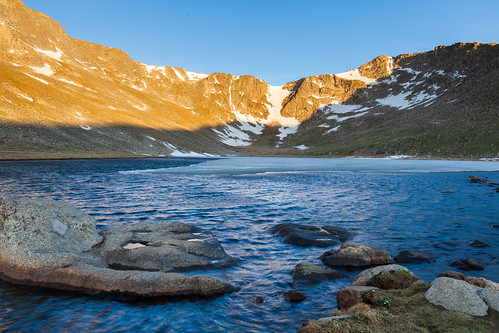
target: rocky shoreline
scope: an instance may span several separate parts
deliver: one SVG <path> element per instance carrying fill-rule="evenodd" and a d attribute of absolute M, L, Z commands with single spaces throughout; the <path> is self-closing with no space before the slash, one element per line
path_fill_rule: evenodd
<path fill-rule="evenodd" d="M 109 294 L 129 297 L 214 296 L 237 291 L 237 287 L 225 281 L 207 275 L 192 275 L 204 270 L 223 270 L 239 264 L 236 259 L 228 255 L 210 232 L 188 224 L 164 221 L 150 223 L 142 222 L 111 226 L 98 233 L 94 218 L 64 203 L 45 199 L 33 199 L 0 194 L 0 278 L 10 283 L 95 294 Z M 381 323 L 387 320 L 410 321 L 401 328 L 416 331 L 444 332 L 442 323 L 433 321 L 428 314 L 445 317 L 447 322 L 456 320 L 458 327 L 472 327 L 477 331 L 498 326 L 499 296 L 499 284 L 493 281 L 469 276 L 453 271 L 442 272 L 431 284 L 421 281 L 411 271 L 399 264 L 431 262 L 436 258 L 430 253 L 403 249 L 394 259 L 384 250 L 349 242 L 355 234 L 343 228 L 327 225 L 319 227 L 284 222 L 271 228 L 269 232 L 282 239 L 282 243 L 303 247 L 327 247 L 339 245 L 339 249 L 326 251 L 320 256 L 323 266 L 301 261 L 292 272 L 292 278 L 297 284 L 317 284 L 328 280 L 348 278 L 341 270 L 356 270 L 361 271 L 351 284 L 336 293 L 338 308 L 332 316 L 307 323 L 301 328 L 300 332 L 349 332 L 349 327 L 370 332 L 391 331 L 395 326 L 384 327 Z M 484 266 L 470 258 L 448 264 L 462 270 L 483 270 Z M 296 290 L 287 290 L 283 296 L 290 302 L 302 302 L 307 296 Z M 486 243 L 476 240 L 468 245 L 474 247 L 489 247 Z M 255 303 L 265 303 L 264 297 L 256 296 Z M 403 312 L 406 319 L 393 319 Z M 427 329 L 426 325 L 434 325 L 436 329 Z M 427 314 L 421 317 L 421 311 Z"/>

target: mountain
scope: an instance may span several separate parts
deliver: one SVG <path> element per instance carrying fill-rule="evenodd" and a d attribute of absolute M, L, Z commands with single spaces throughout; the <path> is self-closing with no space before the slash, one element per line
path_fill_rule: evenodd
<path fill-rule="evenodd" d="M 358 68 L 344 73 L 312 76 L 278 86 L 270 86 L 262 80 L 249 75 L 239 76 L 221 73 L 203 74 L 167 66 L 153 66 L 136 62 L 121 50 L 71 38 L 58 23 L 47 16 L 26 7 L 21 0 L 0 0 L 0 159 L 100 157 L 229 155 L 370 156 L 403 155 L 464 158 L 499 157 L 499 84 L 498 80 L 499 46 L 495 44 L 465 43 L 437 47 L 432 51 L 393 57 L 381 56 Z"/>

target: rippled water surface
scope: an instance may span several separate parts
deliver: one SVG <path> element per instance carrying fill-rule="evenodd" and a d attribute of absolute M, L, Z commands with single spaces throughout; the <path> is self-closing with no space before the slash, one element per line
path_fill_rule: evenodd
<path fill-rule="evenodd" d="M 100 229 L 111 224 L 166 220 L 186 222 L 211 230 L 227 252 L 239 260 L 240 266 L 225 271 L 205 272 L 242 287 L 239 292 L 211 299 L 196 299 L 127 301 L 105 297 L 93 297 L 0 283 L 0 331 L 118 331 L 122 330 L 149 331 L 172 331 L 287 332 L 295 330 L 305 321 L 329 315 L 336 307 L 335 292 L 348 284 L 358 272 L 346 272 L 350 278 L 313 285 L 292 284 L 291 271 L 298 262 L 305 261 L 320 264 L 320 255 L 329 248 L 303 248 L 283 243 L 267 230 L 278 223 L 295 222 L 316 225 L 332 224 L 342 226 L 355 232 L 353 241 L 384 249 L 394 256 L 404 248 L 431 252 L 437 256 L 436 263 L 407 265 L 421 279 L 431 281 L 441 272 L 449 269 L 452 261 L 472 257 L 485 265 L 485 270 L 474 275 L 499 280 L 499 229 L 490 226 L 499 223 L 499 195 L 494 188 L 470 183 L 467 176 L 473 174 L 499 183 L 499 172 L 448 172 L 430 173 L 421 171 L 499 170 L 497 162 L 444 167 L 421 162 L 414 168 L 398 161 L 342 160 L 335 166 L 318 165 L 323 162 L 312 159 L 248 159 L 220 160 L 170 159 L 12 162 L 0 162 L 0 191 L 34 197 L 46 197 L 67 202 L 94 216 Z M 293 288 L 304 293 L 308 299 L 298 304 L 291 304 L 285 300 L 282 293 Z M 475 238 L 493 246 L 485 248 L 473 248 L 468 245 Z M 264 298 L 264 303 L 256 304 L 253 298 L 258 295 Z M 261 166 L 252 168 L 253 162 Z"/>

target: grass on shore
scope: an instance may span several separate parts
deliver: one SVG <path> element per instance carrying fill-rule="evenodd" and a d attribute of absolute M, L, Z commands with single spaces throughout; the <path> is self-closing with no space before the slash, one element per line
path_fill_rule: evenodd
<path fill-rule="evenodd" d="M 304 324 L 298 332 L 304 333 L 363 332 L 367 333 L 390 332 L 429 332 L 444 333 L 453 332 L 457 333 L 472 332 L 499 332 L 499 313 L 489 309 L 489 315 L 482 318 L 447 310 L 433 305 L 424 298 L 424 292 L 429 288 L 429 284 L 418 282 L 407 289 L 397 290 L 382 290 L 376 291 L 377 300 L 384 300 L 372 306 L 362 303 L 346 310 L 338 310 L 332 315 L 336 316 L 348 314 L 353 316 L 347 319 L 333 320 L 323 325 L 315 321 Z"/>

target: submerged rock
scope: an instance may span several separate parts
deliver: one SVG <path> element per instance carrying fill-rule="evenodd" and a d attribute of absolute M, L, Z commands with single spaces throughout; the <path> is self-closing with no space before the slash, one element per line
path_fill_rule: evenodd
<path fill-rule="evenodd" d="M 211 234 L 185 224 L 165 222 L 155 223 L 141 223 L 112 227 L 99 234 L 96 230 L 95 220 L 88 215 L 65 203 L 48 200 L 0 195 L 0 274 L 4 280 L 15 283 L 82 292 L 91 294 L 104 293 L 112 293 L 135 296 L 159 296 L 200 295 L 205 296 L 235 291 L 231 285 L 213 277 L 186 275 L 174 272 L 205 268 L 223 268 L 235 263 L 234 259 L 226 254 Z"/>
<path fill-rule="evenodd" d="M 394 259 L 396 262 L 403 263 L 414 263 L 427 262 L 431 262 L 435 260 L 435 256 L 431 254 L 423 252 L 411 250 L 404 250 L 399 253 Z"/>
<path fill-rule="evenodd" d="M 295 269 L 293 270 L 292 277 L 295 280 L 300 280 L 315 283 L 327 280 L 344 278 L 348 276 L 336 270 L 309 263 L 304 262 L 296 265 Z"/>
<path fill-rule="evenodd" d="M 469 245 L 472 247 L 476 247 L 480 248 L 485 247 L 490 247 L 490 245 L 481 241 L 477 240 L 472 241 Z"/>
<path fill-rule="evenodd" d="M 320 227 L 300 224 L 292 223 L 282 223 L 271 228 L 272 234 L 276 234 L 284 238 L 282 242 L 302 246 L 312 246 L 323 247 L 336 245 L 341 243 L 352 237 L 352 233 L 341 227 L 331 226 L 324 226 Z"/>
<path fill-rule="evenodd" d="M 306 299 L 306 296 L 303 294 L 295 290 L 291 290 L 284 293 L 285 298 L 290 302 L 294 302 L 295 303 L 300 302 Z"/>
<path fill-rule="evenodd" d="M 457 267 L 457 268 L 465 271 L 478 270 L 484 270 L 484 266 L 473 259 L 469 258 L 468 259 L 464 259 L 459 261 L 455 261 L 450 264 L 450 266 Z"/>
<path fill-rule="evenodd" d="M 384 265 L 395 263 L 390 255 L 385 251 L 360 244 L 344 243 L 337 251 L 328 251 L 322 254 L 321 259 L 326 265 L 333 267 L 362 267 Z"/>

